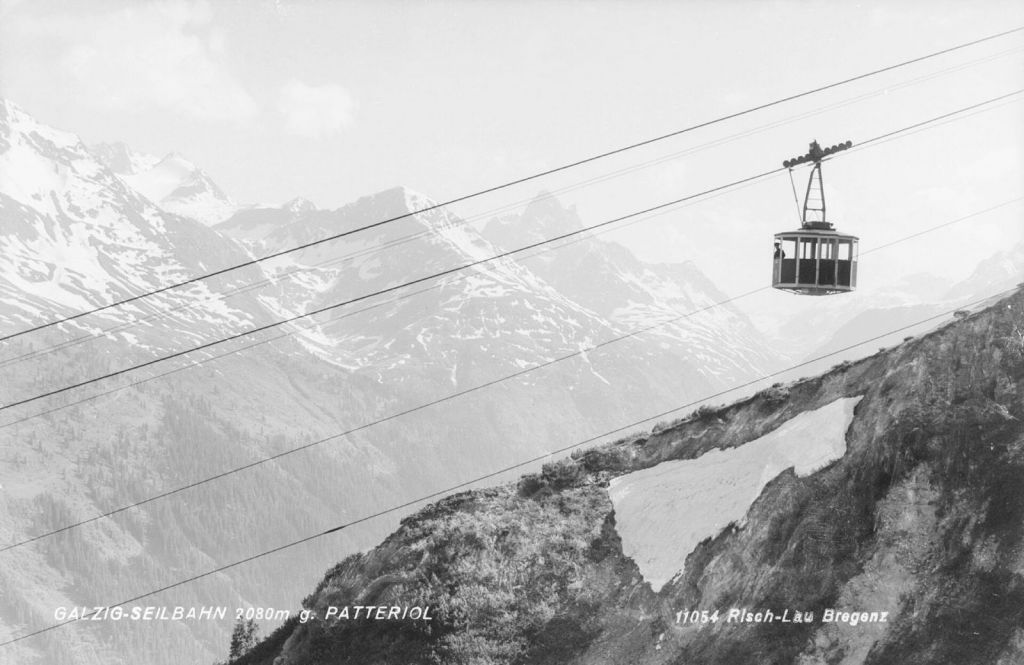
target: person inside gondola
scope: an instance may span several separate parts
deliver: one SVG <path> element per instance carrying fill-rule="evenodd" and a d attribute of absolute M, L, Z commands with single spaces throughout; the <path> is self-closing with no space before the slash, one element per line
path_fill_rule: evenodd
<path fill-rule="evenodd" d="M 774 242 L 774 259 L 784 259 L 786 255 L 779 241 Z"/>

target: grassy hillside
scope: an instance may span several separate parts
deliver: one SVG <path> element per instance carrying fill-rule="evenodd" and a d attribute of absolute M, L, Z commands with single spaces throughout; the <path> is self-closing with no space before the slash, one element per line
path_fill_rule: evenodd
<path fill-rule="evenodd" d="M 710 663 L 1015 663 L 1024 660 L 1024 528 L 1024 294 L 1019 293 L 983 311 L 857 363 L 841 365 L 825 375 L 765 391 L 745 401 L 659 428 L 658 433 L 601 447 L 552 464 L 514 485 L 454 495 L 403 521 L 401 527 L 373 551 L 350 557 L 329 571 L 303 605 L 318 618 L 290 624 L 239 662 L 252 663 Z M 624 557 L 607 488 L 609 478 L 668 460 L 694 458 L 712 449 L 739 446 L 771 431 L 797 414 L 855 395 L 862 396 L 847 434 L 847 452 L 840 460 L 804 478 L 786 470 L 772 480 L 751 507 L 744 521 L 701 543 L 688 557 L 684 573 L 655 594 L 631 559 Z M 678 611 L 728 611 L 731 607 L 812 612 L 814 619 L 807 623 L 680 622 Z M 324 618 L 329 607 L 429 605 L 431 621 Z M 829 610 L 887 613 L 885 622 L 825 622 Z"/>

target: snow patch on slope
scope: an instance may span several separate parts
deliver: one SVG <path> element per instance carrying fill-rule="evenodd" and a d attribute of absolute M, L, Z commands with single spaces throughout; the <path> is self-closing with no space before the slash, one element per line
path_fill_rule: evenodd
<path fill-rule="evenodd" d="M 453 215 L 445 208 L 437 209 L 438 203 L 426 196 L 407 188 L 402 188 L 405 199 L 405 207 L 409 212 L 425 211 L 417 214 L 417 218 L 426 226 L 459 252 L 475 261 L 487 260 L 497 253 L 480 235 L 475 229 Z"/>
<path fill-rule="evenodd" d="M 144 171 L 122 176 L 123 180 L 133 188 L 153 202 L 158 203 L 170 194 L 192 175 L 197 167 L 176 153 L 171 153 L 151 168 Z"/>
<path fill-rule="evenodd" d="M 239 208 L 209 177 L 206 173 L 176 153 L 171 153 L 148 169 L 118 176 L 136 191 L 169 212 L 182 215 L 212 226 L 229 218 Z"/>
<path fill-rule="evenodd" d="M 818 409 L 799 414 L 768 434 L 737 448 L 713 450 L 694 460 L 673 460 L 613 479 L 609 491 L 615 510 L 617 529 L 622 539 L 624 553 L 635 561 L 644 577 L 656 593 L 669 581 L 682 573 L 686 558 L 702 540 L 714 537 L 732 522 L 741 524 L 748 510 L 768 483 L 783 471 L 792 467 L 797 475 L 809 475 L 841 457 L 846 453 L 845 434 L 852 420 L 854 409 L 861 397 L 839 399 Z"/>

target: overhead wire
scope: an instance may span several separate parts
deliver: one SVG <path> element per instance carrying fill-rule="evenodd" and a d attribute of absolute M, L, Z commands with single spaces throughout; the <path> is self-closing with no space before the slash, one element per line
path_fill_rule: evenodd
<path fill-rule="evenodd" d="M 306 273 L 312 273 L 340 263 L 430 236 L 432 232 L 428 230 L 405 236 L 311 265 L 301 265 L 243 286 L 214 293 L 207 298 L 195 299 L 159 310 L 152 314 L 137 318 L 44 347 L 30 350 L 21 355 L 0 360 L 0 368 L 41 357 L 51 352 L 134 328 L 140 324 L 168 316 L 178 311 L 229 298 Z M 1019 46 L 991 54 L 875 90 L 844 99 L 819 108 L 703 143 L 659 157 L 570 184 L 551 191 L 553 196 L 582 189 L 588 186 L 661 164 L 767 130 L 848 106 L 868 98 L 874 97 L 983 64 L 1006 55 L 1021 52 L 1024 48 Z M 455 225 L 459 226 L 500 213 L 517 209 L 534 201 L 534 196 L 461 218 Z M 791 182 L 799 211 L 800 205 L 791 171 Z"/>
<path fill-rule="evenodd" d="M 132 597 L 113 604 L 98 606 L 92 611 L 0 642 L 0 647 L 8 646 L 49 632 L 82 620 L 87 620 L 113 608 L 121 607 L 262 558 L 335 533 L 389 514 L 403 510 L 424 502 L 528 466 L 558 454 L 562 454 L 585 445 L 592 444 L 709 401 L 810 365 L 870 343 L 951 315 L 966 308 L 977 306 L 1017 291 L 1020 288 L 1013 288 L 977 300 L 963 306 L 920 319 L 914 322 L 787 367 L 704 397 L 641 419 L 578 442 L 546 452 L 531 458 L 473 478 L 448 487 L 335 526 L 330 528 L 219 566 Z"/>
<path fill-rule="evenodd" d="M 909 135 L 926 126 L 937 124 L 946 124 L 945 121 L 951 120 L 955 116 L 971 111 L 975 111 L 999 101 L 1004 101 L 1021 94 L 1024 89 L 1019 89 L 990 98 L 982 102 L 963 107 L 952 112 L 947 113 L 877 136 L 861 141 L 851 149 L 863 148 L 868 145 L 887 141 L 898 136 Z M 963 117 L 969 117 L 975 114 L 971 113 Z"/>
<path fill-rule="evenodd" d="M 346 430 L 254 461 L 120 507 L 2 547 L 1 553 L 89 524 L 220 479 L 285 457 L 371 428 L 456 399 L 560 363 L 573 358 L 582 357 L 594 351 L 680 321 L 710 310 L 771 289 L 765 285 L 697 309 L 651 324 L 641 327 L 592 345 L 521 370 L 383 417 Z M 912 234 L 866 250 L 860 253 L 860 258 L 889 247 L 979 216 L 1024 200 L 1024 194 L 1015 198 L 928 228 Z M 168 373 L 176 372 L 186 368 L 179 368 Z M 261 344 L 271 340 L 265 340 L 252 345 Z"/>
<path fill-rule="evenodd" d="M 694 194 L 683 197 L 609 220 L 526 245 L 516 249 L 504 251 L 483 259 L 479 259 L 396 285 L 365 294 L 337 303 L 321 307 L 202 344 L 165 355 L 69 385 L 0 405 L 0 412 L 124 374 L 226 342 L 264 331 L 294 321 L 326 312 L 447 276 L 458 272 L 513 256 L 519 253 L 568 238 L 634 217 L 652 212 L 741 184 L 758 180 L 781 171 L 781 167 L 747 177 Z"/>
<path fill-rule="evenodd" d="M 800 203 L 793 176 L 793 168 L 787 168 L 788 173 L 793 195 L 797 213 L 797 219 L 802 222 L 802 211 Z"/>
<path fill-rule="evenodd" d="M 1024 47 L 1015 47 L 959 64 L 823 106 L 818 108 L 720 138 L 596 176 L 550 191 L 553 196 L 587 187 L 661 164 L 767 130 L 788 124 L 875 97 L 995 60 L 1005 56 L 1021 52 Z M 234 296 L 305 273 L 313 272 L 429 236 L 433 232 L 425 230 L 309 266 L 298 266 L 242 286 L 210 294 L 207 298 L 195 299 L 143 316 L 45 347 L 0 360 L 0 367 L 6 367 L 81 343 L 91 341 L 133 328 L 137 325 L 181 311 L 216 301 L 222 302 Z M 536 197 L 529 197 L 462 218 L 452 226 L 462 226 L 498 213 L 512 211 L 532 202 Z M 795 185 L 791 182 L 796 200 Z"/>
<path fill-rule="evenodd" d="M 461 271 L 491 263 L 526 251 L 669 207 L 710 194 L 764 178 L 783 171 L 786 167 L 779 167 L 631 213 L 542 240 L 514 249 L 501 252 L 489 257 L 473 261 L 399 284 L 259 326 L 218 339 L 80 381 L 75 383 L 0 405 L 2 411 L 57 395 L 191 353 L 260 332 L 307 317 L 313 316 L 332 310 L 447 276 Z M 873 143 L 955 116 L 1022 93 L 1024 89 L 1014 91 L 963 107 L 860 142 L 857 147 L 862 148 Z"/>
<path fill-rule="evenodd" d="M 393 222 L 508 188 L 665 140 L 693 131 L 847 84 L 934 58 L 969 47 L 1024 31 L 1024 26 L 1018 26 L 1004 31 L 942 49 L 920 56 L 797 93 L 654 137 L 646 139 L 483 189 L 423 208 L 279 251 L 138 294 L 0 336 L 0 342 L 20 337 L 41 330 L 79 319 L 90 315 L 247 267 L 254 266 L 278 257 L 385 225 Z"/>
<path fill-rule="evenodd" d="M 165 372 L 150 376 L 41 411 L 34 413 L 0 424 L 1 429 L 70 408 L 89 401 L 196 367 L 204 366 L 214 361 L 275 341 L 296 335 L 305 330 L 317 328 L 422 294 L 449 286 L 469 278 L 471 273 L 452 275 L 451 281 L 441 281 L 423 289 L 397 295 L 365 307 L 330 317 L 323 321 L 318 321 L 288 329 L 278 335 L 260 340 L 207 358 L 203 358 Z M 591 234 L 578 236 L 558 245 L 546 246 L 538 251 L 519 258 L 521 263 L 541 255 L 560 250 L 571 245 L 590 240 L 594 237 L 614 232 L 635 224 L 678 211 L 682 208 L 704 202 L 751 186 L 758 183 L 748 183 L 730 189 L 703 197 L 698 200 L 681 204 L 632 219 L 619 225 L 596 230 Z"/>
<path fill-rule="evenodd" d="M 995 110 L 1021 101 L 1021 98 L 1014 99 L 1010 98 L 1017 93 L 1011 93 L 998 103 L 994 103 L 990 106 L 983 108 L 973 109 L 959 117 L 937 120 L 934 124 L 924 127 L 918 127 L 910 128 L 904 133 L 897 136 L 887 136 L 877 137 L 873 142 L 874 145 L 878 145 L 902 138 L 910 136 L 963 119 L 969 118 L 984 112 Z M 860 146 L 854 146 L 845 152 L 855 151 Z M 827 156 L 826 160 L 831 158 Z"/>

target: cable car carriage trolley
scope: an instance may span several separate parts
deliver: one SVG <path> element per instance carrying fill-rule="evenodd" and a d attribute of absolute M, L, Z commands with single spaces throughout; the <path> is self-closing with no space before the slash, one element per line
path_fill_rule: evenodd
<path fill-rule="evenodd" d="M 774 234 L 775 248 L 772 287 L 802 295 L 828 295 L 853 291 L 856 287 L 858 246 L 858 237 L 839 233 L 826 218 L 826 210 L 820 162 L 827 156 L 852 147 L 851 140 L 823 149 L 814 140 L 807 154 L 783 161 L 783 166 L 789 169 L 792 179 L 792 167 L 813 161 L 801 213 L 801 226 L 799 230 Z M 796 199 L 795 184 L 793 190 Z"/>

